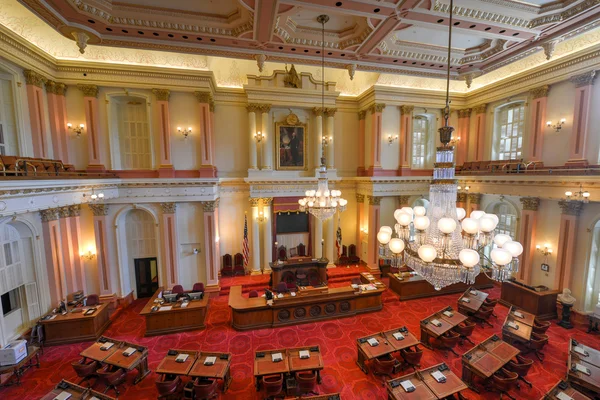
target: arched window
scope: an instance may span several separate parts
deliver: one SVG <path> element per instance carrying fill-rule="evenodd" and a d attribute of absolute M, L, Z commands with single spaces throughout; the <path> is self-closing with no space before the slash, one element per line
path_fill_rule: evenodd
<path fill-rule="evenodd" d="M 146 211 L 138 209 L 130 210 L 126 217 L 126 226 L 129 255 L 131 259 L 139 258 L 152 257 L 156 256 L 157 252 L 156 247 L 155 229 L 153 217 Z"/>
<path fill-rule="evenodd" d="M 495 113 L 494 136 L 493 157 L 498 160 L 513 160 L 522 158 L 522 152 L 525 116 L 525 102 L 514 102 L 497 108 Z"/>
<path fill-rule="evenodd" d="M 9 224 L 4 224 L 2 231 L 0 233 L 0 240 L 1 246 L 0 251 L 1 255 L 0 260 L 0 295 L 17 288 L 23 284 L 23 269 L 21 263 L 23 258 L 22 249 L 20 241 L 20 236 L 17 230 Z"/>
<path fill-rule="evenodd" d="M 586 286 L 585 291 L 586 295 L 584 302 L 585 311 L 593 311 L 596 305 L 600 303 L 600 220 L 594 225 L 590 252 L 589 263 L 587 273 Z"/>
<path fill-rule="evenodd" d="M 424 168 L 425 164 L 426 151 L 429 128 L 429 119 L 421 115 L 413 117 L 412 153 L 412 168 Z"/>

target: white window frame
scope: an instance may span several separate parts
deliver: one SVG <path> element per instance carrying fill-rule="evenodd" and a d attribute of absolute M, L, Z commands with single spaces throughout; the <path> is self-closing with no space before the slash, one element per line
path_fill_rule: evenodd
<path fill-rule="evenodd" d="M 413 117 L 413 129 L 411 141 L 411 169 L 421 169 L 425 168 L 426 158 L 427 160 L 428 139 L 430 127 L 430 120 L 425 116 L 417 115 Z M 419 139 L 417 142 L 417 135 Z"/>
<path fill-rule="evenodd" d="M 519 160 L 523 158 L 526 121 L 526 101 L 520 100 L 498 106 L 495 110 L 494 129 L 494 138 L 492 159 L 496 160 Z"/>

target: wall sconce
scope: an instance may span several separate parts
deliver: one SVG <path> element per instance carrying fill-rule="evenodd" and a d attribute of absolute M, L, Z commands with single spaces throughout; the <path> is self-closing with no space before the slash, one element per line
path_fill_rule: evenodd
<path fill-rule="evenodd" d="M 197 248 L 193 248 L 193 254 L 197 255 L 198 253 L 199 255 L 200 250 Z"/>
<path fill-rule="evenodd" d="M 190 127 L 184 130 L 180 127 L 177 128 L 177 129 L 179 133 L 180 133 L 183 135 L 184 139 L 187 139 L 188 137 L 192 132 L 192 128 Z"/>
<path fill-rule="evenodd" d="M 368 232 L 367 228 L 361 228 L 360 230 L 363 234 L 367 235 L 368 233 Z"/>
<path fill-rule="evenodd" d="M 259 143 L 264 139 L 267 137 L 262 133 L 259 131 L 254 134 L 255 141 L 256 139 L 257 143 Z"/>
<path fill-rule="evenodd" d="M 391 146 L 396 139 L 397 141 L 399 137 L 397 134 L 396 136 L 388 135 L 387 139 L 388 143 L 388 145 L 390 145 Z"/>
<path fill-rule="evenodd" d="M 100 192 L 96 194 L 94 190 L 95 189 L 92 189 L 92 193 L 89 196 L 92 201 L 101 200 L 104 198 L 104 193 Z M 84 193 L 83 195 L 84 199 L 87 197 L 88 197 L 88 195 Z"/>
<path fill-rule="evenodd" d="M 67 123 L 67 127 L 69 131 L 70 130 L 76 133 L 76 137 L 79 138 L 80 138 L 82 134 L 85 127 L 85 126 L 82 122 L 77 128 L 73 128 L 73 126 L 71 123 Z"/>
<path fill-rule="evenodd" d="M 584 203 L 589 203 L 589 200 L 590 194 L 587 190 L 583 190 L 582 184 L 580 184 L 579 191 L 574 193 L 571 191 L 565 191 L 566 201 L 571 201 L 574 194 L 575 199 Z"/>
<path fill-rule="evenodd" d="M 554 132 L 559 132 L 566 121 L 565 117 L 564 119 L 563 117 L 559 122 L 559 123 L 553 125 L 552 122 L 553 121 L 547 121 L 547 127 L 550 127 L 556 131 Z"/>
<path fill-rule="evenodd" d="M 265 219 L 265 217 L 263 211 L 260 211 L 258 217 L 257 215 L 257 219 L 259 222 L 263 222 Z"/>
<path fill-rule="evenodd" d="M 332 143 L 333 138 L 330 136 L 323 136 L 322 141 L 322 145 L 325 147 L 327 147 L 329 143 Z"/>
<path fill-rule="evenodd" d="M 215 239 L 215 243 L 219 243 L 220 239 L 220 238 L 218 235 Z"/>
<path fill-rule="evenodd" d="M 457 145 L 460 141 L 461 138 L 459 137 L 451 137 L 451 139 L 449 143 L 452 147 L 453 146 Z"/>
<path fill-rule="evenodd" d="M 546 257 L 552 254 L 553 251 L 550 245 L 551 244 L 545 244 L 543 245 L 543 249 L 541 245 L 536 245 L 536 250 L 538 251 Z"/>
<path fill-rule="evenodd" d="M 80 257 L 83 258 L 84 258 L 89 261 L 93 260 L 95 258 L 96 254 L 90 248 L 87 253 L 80 253 Z"/>
<path fill-rule="evenodd" d="M 468 192 L 470 188 L 469 186 L 465 186 L 464 189 L 465 192 Z M 457 190 L 460 191 L 461 191 L 462 187 L 461 186 L 457 186 Z"/>

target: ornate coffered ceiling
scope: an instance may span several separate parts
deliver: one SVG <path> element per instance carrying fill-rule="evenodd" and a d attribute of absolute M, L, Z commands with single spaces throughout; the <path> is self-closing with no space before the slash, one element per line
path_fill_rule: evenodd
<path fill-rule="evenodd" d="M 340 69 L 356 63 L 358 70 L 432 77 L 443 75 L 446 58 L 449 0 L 205 0 L 199 1 L 171 0 L 18 0 L 48 24 L 76 43 L 83 53 L 88 44 L 252 59 L 264 53 L 269 61 L 309 64 L 320 64 L 321 32 L 316 17 L 324 12 L 330 16 L 325 33 L 326 62 L 331 67 Z M 600 0 L 456 0 L 453 25 L 452 77 L 470 82 L 475 78 L 538 52 L 544 53 L 549 60 L 557 43 L 596 26 L 600 17 Z"/>

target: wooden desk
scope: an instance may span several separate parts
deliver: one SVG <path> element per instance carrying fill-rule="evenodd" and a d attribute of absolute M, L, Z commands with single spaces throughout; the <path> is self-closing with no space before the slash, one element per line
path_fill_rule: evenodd
<path fill-rule="evenodd" d="M 275 290 L 279 282 L 281 282 L 284 274 L 288 271 L 292 273 L 295 279 L 296 272 L 301 271 L 305 272 L 308 278 L 310 272 L 313 271 L 317 273 L 321 282 L 326 285 L 327 283 L 327 266 L 330 260 L 326 259 L 322 259 L 314 260 L 309 257 L 302 257 L 283 262 L 283 263 L 274 262 L 269 264 L 272 270 L 271 277 L 272 288 Z"/>
<path fill-rule="evenodd" d="M 426 347 L 431 349 L 429 342 L 431 338 L 436 338 L 444 334 L 462 322 L 464 322 L 468 317 L 455 311 L 450 307 L 448 307 L 435 313 L 420 321 L 421 337 L 421 343 Z M 441 324 L 440 326 L 436 326 L 430 321 L 437 319 Z M 451 312 L 452 316 L 451 317 L 444 315 L 445 311 Z"/>
<path fill-rule="evenodd" d="M 508 313 L 502 328 L 502 335 L 504 340 L 511 344 L 516 343 L 523 343 L 528 344 L 531 340 L 532 326 L 527 324 L 520 318 L 512 316 L 512 314 Z M 507 324 L 512 323 L 517 325 L 518 329 L 514 329 Z"/>
<path fill-rule="evenodd" d="M 557 318 L 557 311 L 556 307 L 557 295 L 561 292 L 558 290 L 550 290 L 542 292 L 538 292 L 521 284 L 510 281 L 504 281 L 502 284 L 501 302 L 507 306 L 514 306 L 533 314 L 540 319 L 553 319 Z"/>
<path fill-rule="evenodd" d="M 157 374 L 179 375 L 187 375 L 196 361 L 198 355 L 198 351 L 186 350 L 170 349 L 169 352 L 175 351 L 177 353 L 173 355 L 167 354 L 160 363 L 157 368 L 156 371 Z M 187 354 L 188 358 L 183 362 L 177 362 L 176 359 L 181 354 Z"/>
<path fill-rule="evenodd" d="M 340 393 L 334 393 L 332 394 L 325 394 L 313 396 L 303 397 L 297 397 L 296 400 L 341 400 L 341 396 Z"/>
<path fill-rule="evenodd" d="M 80 355 L 85 358 L 100 362 L 104 362 L 104 360 L 110 356 L 119 349 L 122 342 L 117 340 L 112 339 L 108 337 L 102 336 L 93 344 L 81 352 Z M 107 342 L 113 343 L 113 346 L 107 350 L 100 349 Z"/>
<path fill-rule="evenodd" d="M 600 368 L 600 350 L 595 349 L 575 340 L 576 339 L 571 339 L 569 343 L 569 352 L 578 356 L 588 363 L 593 365 Z M 575 351 L 575 347 L 581 347 L 585 353 L 584 356 L 577 351 Z"/>
<path fill-rule="evenodd" d="M 462 380 L 448 368 L 446 364 L 439 364 L 428 368 L 416 371 L 412 373 L 386 382 L 388 394 L 388 399 L 414 400 L 445 399 L 458 393 L 459 399 L 463 399 L 461 392 L 468 388 Z M 443 369 L 442 373 L 446 376 L 446 381 L 442 383 L 437 382 L 430 373 Z M 414 392 L 407 393 L 399 383 L 408 380 L 417 388 Z"/>
<path fill-rule="evenodd" d="M 317 375 L 317 382 L 320 384 L 322 380 L 321 377 L 321 372 L 324 367 L 324 363 L 319 346 L 305 346 L 289 349 L 287 350 L 287 354 L 290 373 L 305 371 L 315 371 Z M 310 352 L 310 358 L 301 359 L 299 352 L 305 350 Z"/>
<path fill-rule="evenodd" d="M 568 380 L 574 385 L 582 390 L 585 394 L 596 394 L 600 393 L 600 368 L 585 361 L 585 358 L 576 353 L 569 353 L 568 360 Z M 580 364 L 588 368 L 590 372 L 590 375 L 585 374 L 576 370 L 576 364 Z"/>
<path fill-rule="evenodd" d="M 152 307 L 156 305 L 155 301 L 164 288 L 159 288 L 143 308 L 139 315 L 145 316 L 146 326 L 145 336 L 152 336 L 178 332 L 205 329 L 205 322 L 208 310 L 209 296 L 205 296 L 200 300 L 190 301 L 186 308 L 179 307 L 180 303 L 165 303 L 164 306 L 172 306 L 171 310 L 161 311 L 152 311 Z"/>
<path fill-rule="evenodd" d="M 569 382 L 563 381 L 559 381 L 555 386 L 546 393 L 541 400 L 558 400 L 557 396 L 562 392 L 575 400 L 591 400 L 591 398 L 587 396 L 580 392 L 572 386 Z"/>
<path fill-rule="evenodd" d="M 464 292 L 469 286 L 463 283 L 456 283 L 445 287 L 438 291 L 432 285 L 419 275 L 406 276 L 400 276 L 403 274 L 396 274 L 388 273 L 390 289 L 396 293 L 402 301 L 420 298 L 439 296 L 449 294 Z M 485 289 L 493 287 L 493 282 L 482 273 L 477 276 L 473 287 L 477 289 Z"/>
<path fill-rule="evenodd" d="M 94 397 L 100 400 L 115 400 L 114 398 L 87 388 L 80 386 L 66 380 L 62 380 L 55 388 L 39 400 L 52 400 L 58 395 L 64 392 L 71 394 L 70 400 L 85 400 L 90 399 Z"/>
<path fill-rule="evenodd" d="M 509 315 L 515 320 L 533 327 L 535 318 L 535 315 L 520 309 L 516 307 L 511 307 L 509 311 Z M 523 316 L 521 317 L 520 317 L 515 314 L 519 313 Z"/>
<path fill-rule="evenodd" d="M 217 379 L 223 380 L 223 393 L 227 392 L 232 380 L 230 371 L 231 357 L 231 353 L 209 352 L 200 351 L 198 354 L 195 362 L 188 374 L 190 377 Z M 206 358 L 211 356 L 216 357 L 215 363 L 212 365 L 205 365 Z"/>
<path fill-rule="evenodd" d="M 111 323 L 109 316 L 109 304 L 105 303 L 96 306 L 77 309 L 64 315 L 58 314 L 52 319 L 44 320 L 39 320 L 44 329 L 45 339 L 44 344 L 49 346 L 53 345 L 64 344 L 86 341 L 90 341 L 98 339 Z M 79 310 L 91 309 L 96 308 L 94 314 L 87 316 Z"/>
<path fill-rule="evenodd" d="M 417 347 L 420 341 L 404 327 L 391 330 L 377 333 L 357 339 L 357 364 L 362 371 L 367 375 L 369 371 L 365 361 L 389 354 L 414 346 Z M 396 340 L 393 336 L 394 332 L 399 332 L 403 334 L 404 338 L 403 340 Z M 366 341 L 372 338 L 376 339 L 380 343 L 376 346 L 372 346 Z"/>
<path fill-rule="evenodd" d="M 455 394 L 459 394 L 459 398 L 462 398 L 460 392 L 468 388 L 465 383 L 444 364 L 439 364 L 426 369 L 423 369 L 419 371 L 423 378 L 423 381 L 436 396 L 439 399 L 444 399 Z M 446 378 L 446 382 L 437 382 L 430 373 L 441 369 L 446 369 L 442 372 Z"/>
<path fill-rule="evenodd" d="M 39 358 L 39 348 L 34 346 L 28 346 L 27 349 L 28 354 L 21 361 L 16 364 L 3 366 L 0 366 L 0 375 L 7 374 L 13 374 L 2 384 L 0 384 L 0 388 L 13 385 L 13 384 L 20 385 L 21 381 L 21 378 L 26 370 L 33 366 L 40 367 Z"/>
<path fill-rule="evenodd" d="M 256 383 L 256 388 L 258 392 L 260 389 L 261 378 L 264 376 L 274 374 L 285 374 L 289 373 L 289 367 L 286 349 L 275 349 L 277 350 L 256 351 L 254 361 L 254 375 Z M 272 354 L 280 353 L 282 357 L 282 361 L 276 362 L 272 362 Z"/>
<path fill-rule="evenodd" d="M 458 311 L 464 314 L 468 315 L 476 313 L 487 298 L 488 294 L 473 287 L 469 287 L 458 300 Z M 474 294 L 471 292 L 475 292 Z"/>
<path fill-rule="evenodd" d="M 588 324 L 589 322 L 587 333 L 598 332 L 600 332 L 599 326 L 600 322 L 600 317 L 593 314 L 589 314 L 588 317 Z"/>
<path fill-rule="evenodd" d="M 147 347 L 137 345 L 137 344 L 126 342 L 121 342 L 118 349 L 105 359 L 103 363 L 130 371 L 135 369 L 139 372 L 134 381 L 134 385 L 138 383 L 146 377 L 151 372 L 148 367 L 148 351 Z M 137 351 L 128 357 L 122 354 L 129 347 L 136 348 Z"/>
<path fill-rule="evenodd" d="M 244 330 L 275 327 L 305 323 L 356 315 L 356 314 L 381 310 L 383 306 L 381 296 L 386 288 L 384 284 L 374 290 L 359 292 L 349 286 L 334 288 L 328 288 L 322 292 L 311 292 L 293 297 L 288 295 L 282 298 L 275 298 L 272 306 L 267 305 L 265 298 L 261 297 L 255 298 L 249 298 L 242 295 L 242 286 L 231 286 L 229 297 L 229 305 L 232 310 L 232 326 L 238 330 Z"/>

